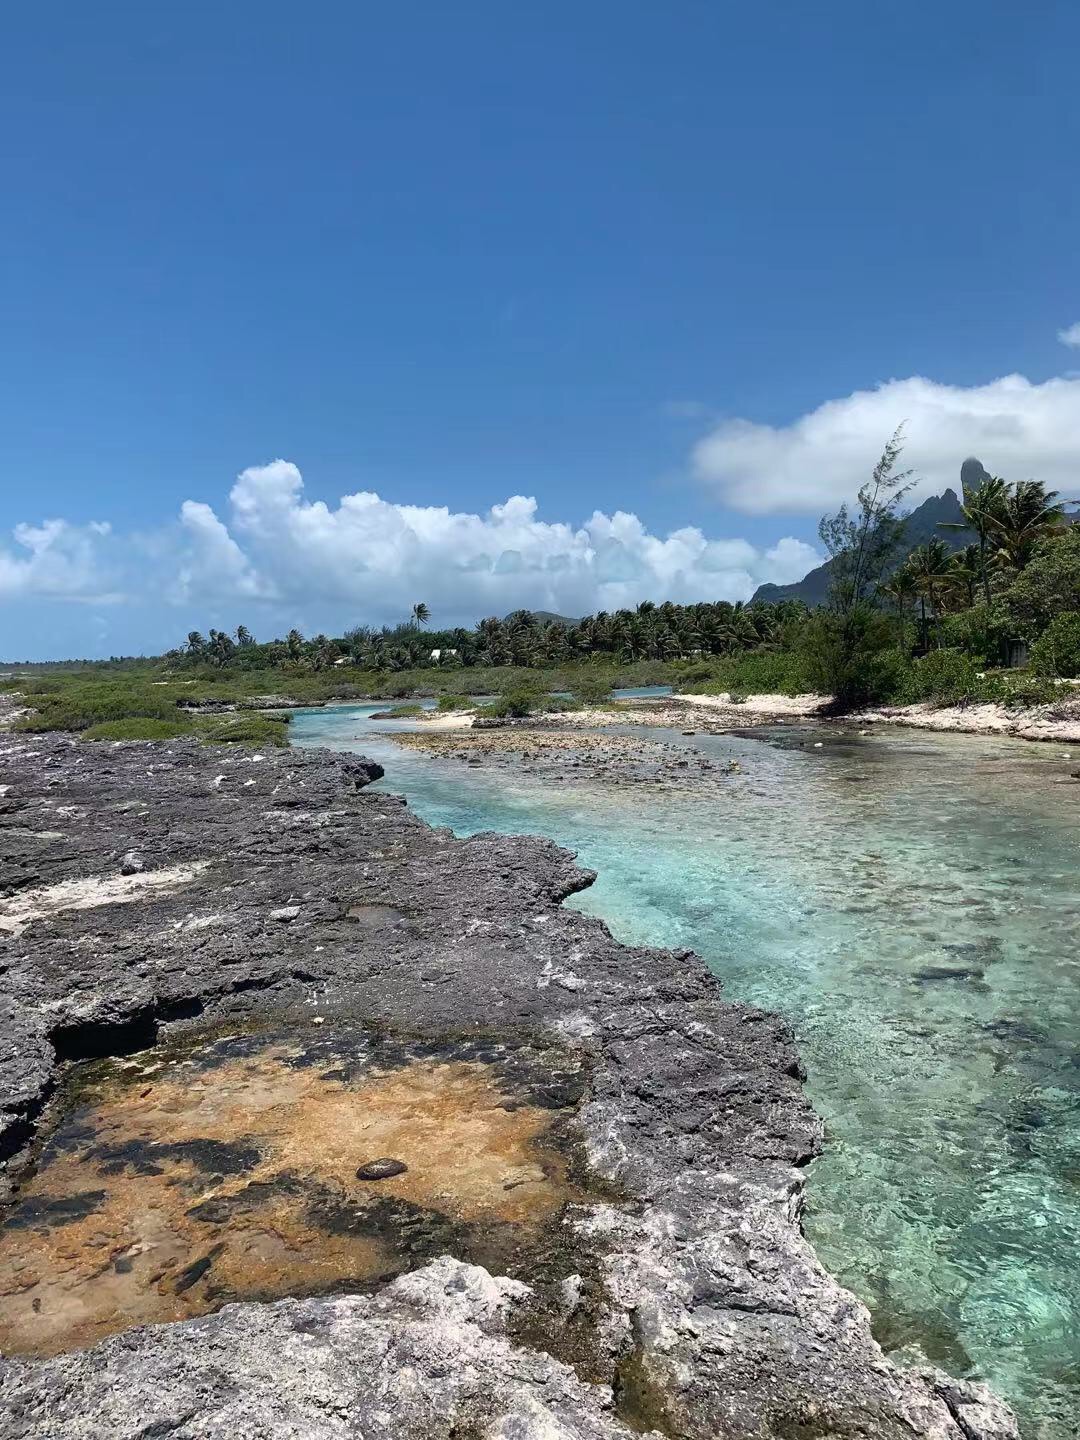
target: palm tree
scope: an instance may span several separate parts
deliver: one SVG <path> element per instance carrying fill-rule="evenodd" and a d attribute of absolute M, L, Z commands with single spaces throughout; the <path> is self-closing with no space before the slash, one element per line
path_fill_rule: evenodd
<path fill-rule="evenodd" d="M 939 528 L 962 531 L 972 530 L 976 533 L 979 559 L 978 571 L 982 585 L 984 602 L 988 608 L 991 602 L 989 578 L 992 527 L 995 517 L 1000 515 L 1009 487 L 1001 477 L 989 477 L 977 489 L 964 484 L 961 505 L 962 522 L 939 522 Z"/>
<path fill-rule="evenodd" d="M 422 602 L 418 602 L 412 606 L 411 615 L 413 628 L 418 630 L 422 626 L 426 624 L 430 618 L 430 612 L 428 606 Z"/>
<path fill-rule="evenodd" d="M 254 639 L 247 627 L 242 624 L 236 627 L 235 636 L 236 642 L 239 647 L 244 648 L 251 646 L 255 643 Z"/>
<path fill-rule="evenodd" d="M 188 633 L 186 644 L 186 648 L 189 654 L 198 656 L 204 654 L 206 647 L 206 641 L 199 631 L 193 631 Z"/>
<path fill-rule="evenodd" d="M 911 552 L 906 563 L 910 570 L 920 597 L 924 638 L 924 644 L 928 644 L 929 635 L 925 601 L 929 601 L 931 612 L 936 621 L 939 613 L 938 587 L 946 583 L 951 552 L 940 538 L 934 537 Z"/>
<path fill-rule="evenodd" d="M 919 585 L 911 567 L 906 561 L 894 571 L 887 584 L 881 587 L 882 593 L 895 603 L 898 617 L 903 625 L 905 611 L 918 595 Z M 901 633 L 905 633 L 903 627 Z"/>
<path fill-rule="evenodd" d="M 220 667 L 225 665 L 231 658 L 235 650 L 234 644 L 230 636 L 225 632 L 211 629 L 209 633 L 209 641 L 206 652 L 211 660 Z"/>
<path fill-rule="evenodd" d="M 304 640 L 302 633 L 297 629 L 293 628 L 288 633 L 285 639 L 285 646 L 290 659 L 298 659 L 301 655 L 303 650 Z"/>
<path fill-rule="evenodd" d="M 996 545 L 998 558 L 1012 570 L 1021 571 L 1026 567 L 1040 541 L 1061 525 L 1064 514 L 1064 506 L 1057 502 L 1057 492 L 1048 492 L 1042 482 L 1029 480 L 1019 482 L 1008 490 L 998 508 L 989 518 L 990 541 Z"/>
<path fill-rule="evenodd" d="M 966 602 L 966 608 L 974 608 L 976 586 L 983 572 L 984 556 L 979 544 L 974 543 L 953 554 L 947 573 L 948 588 L 961 596 Z"/>

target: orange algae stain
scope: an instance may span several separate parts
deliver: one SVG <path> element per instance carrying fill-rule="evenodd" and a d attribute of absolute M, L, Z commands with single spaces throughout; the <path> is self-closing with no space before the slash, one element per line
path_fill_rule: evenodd
<path fill-rule="evenodd" d="M 249 1055 L 206 1064 L 190 1061 L 148 1063 L 122 1083 L 109 1082 L 58 1129 L 0 1231 L 0 1353 L 46 1354 L 84 1346 L 132 1325 L 189 1318 L 238 1299 L 268 1299 L 371 1285 L 446 1251 L 498 1262 L 500 1245 L 515 1254 L 580 1195 L 568 1179 L 567 1161 L 549 1134 L 554 1114 L 515 1095 L 491 1064 L 451 1058 L 419 1059 L 381 1069 L 375 1061 L 351 1078 L 331 1064 L 297 1063 L 298 1049 L 276 1041 Z M 377 1182 L 357 1179 L 357 1167 L 384 1156 L 403 1162 L 405 1172 Z"/>

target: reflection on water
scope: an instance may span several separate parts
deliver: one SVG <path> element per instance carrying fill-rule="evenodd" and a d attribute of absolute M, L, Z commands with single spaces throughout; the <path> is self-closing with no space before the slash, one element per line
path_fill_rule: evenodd
<path fill-rule="evenodd" d="M 447 1252 L 531 1279 L 554 1247 L 562 1208 L 580 1194 L 569 1178 L 567 1125 L 583 1086 L 569 1057 L 519 1041 L 412 1042 L 329 1028 L 308 1039 L 291 1032 L 225 1036 L 147 1051 L 133 1060 L 82 1067 L 77 1092 L 0 1230 L 0 1352 L 46 1354 L 86 1345 L 134 1324 L 177 1320 L 213 1310 L 230 1301 L 362 1289 Z"/>
<path fill-rule="evenodd" d="M 483 829 L 543 833 L 576 850 L 600 880 L 570 903 L 604 918 L 622 940 L 695 948 L 709 960 L 731 994 L 788 1015 L 810 1070 L 810 1092 L 829 1129 L 827 1155 L 812 1168 L 807 1229 L 827 1265 L 872 1306 L 878 1335 L 890 1349 L 914 1342 L 952 1371 L 986 1375 L 1022 1411 L 1026 1436 L 1049 1440 L 1075 1436 L 1080 1394 L 1080 790 L 1060 747 L 975 737 L 778 729 L 761 738 L 658 735 L 742 764 L 718 798 L 602 789 L 454 768 L 392 744 L 356 709 L 300 713 L 293 723 L 293 742 L 364 750 L 387 766 L 382 788 L 403 792 L 419 815 L 464 834 Z"/>

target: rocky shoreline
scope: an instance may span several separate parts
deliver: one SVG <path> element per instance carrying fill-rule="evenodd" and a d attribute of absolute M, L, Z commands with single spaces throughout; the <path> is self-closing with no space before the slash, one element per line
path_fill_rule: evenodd
<path fill-rule="evenodd" d="M 0 735 L 0 821 L 4 825 L 0 949 L 4 974 L 0 1138 L 16 1214 L 41 1143 L 59 1120 L 65 1080 L 80 1063 L 129 1054 L 156 1063 L 152 1047 L 191 1034 L 287 1029 L 304 1051 L 314 1033 L 388 1037 L 409 1056 L 454 1054 L 467 1075 L 486 1074 L 516 1113 L 514 1053 L 529 1046 L 529 1092 L 582 1155 L 589 1176 L 549 1223 L 544 1262 L 501 1274 L 463 1253 L 410 1252 L 384 1284 L 260 1303 L 244 1301 L 174 1324 L 136 1325 L 86 1350 L 0 1360 L 0 1434 L 4 1440 L 215 1436 L 566 1440 L 571 1437 L 780 1440 L 1007 1440 L 1018 1433 L 1007 1409 L 983 1386 L 888 1362 L 872 1339 L 867 1311 L 823 1269 L 799 1230 L 806 1162 L 820 1149 L 821 1127 L 805 1100 L 792 1039 L 778 1018 L 723 1000 L 718 983 L 693 954 L 619 946 L 603 925 L 560 904 L 593 878 L 550 841 L 480 834 L 463 841 L 419 821 L 393 796 L 364 790 L 380 768 L 355 756 L 294 750 L 265 753 L 177 743 L 88 745 L 64 737 Z M 415 1202 L 428 1228 L 455 1202 L 449 1177 L 445 1197 Z M 33 1224 L 62 1229 L 73 1217 L 38 1203 Z M 534 1070 L 558 1063 L 549 1086 Z"/>
<path fill-rule="evenodd" d="M 533 720 L 489 722 L 470 728 L 431 732 L 427 727 L 396 733 L 391 738 L 400 745 L 441 759 L 509 772 L 535 775 L 556 783 L 566 781 L 595 781 L 606 784 L 701 790 L 702 785 L 720 785 L 724 777 L 739 770 L 738 762 L 716 762 L 696 749 L 599 730 L 591 733 L 580 727 L 563 728 L 563 716 Z"/>

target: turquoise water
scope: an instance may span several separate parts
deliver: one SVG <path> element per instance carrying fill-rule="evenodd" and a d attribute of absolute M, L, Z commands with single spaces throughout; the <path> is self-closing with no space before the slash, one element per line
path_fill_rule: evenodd
<path fill-rule="evenodd" d="M 624 940 L 693 947 L 707 959 L 732 995 L 784 1013 L 793 1024 L 810 1073 L 809 1091 L 829 1130 L 826 1152 L 811 1171 L 806 1229 L 828 1266 L 872 1307 L 877 1335 L 888 1350 L 914 1344 L 954 1373 L 985 1376 L 1019 1408 L 1028 1440 L 1060 1440 L 1080 1434 L 1080 787 L 1080 747 L 1066 760 L 1067 747 L 885 730 L 869 735 L 787 727 L 751 738 L 656 736 L 742 762 L 718 798 L 574 786 L 451 765 L 394 745 L 368 706 L 301 712 L 293 723 L 293 742 L 359 750 L 385 764 L 383 787 L 406 794 L 416 813 L 465 835 L 481 829 L 545 834 L 576 851 L 600 875 L 596 885 L 570 903 L 601 917 Z"/>

